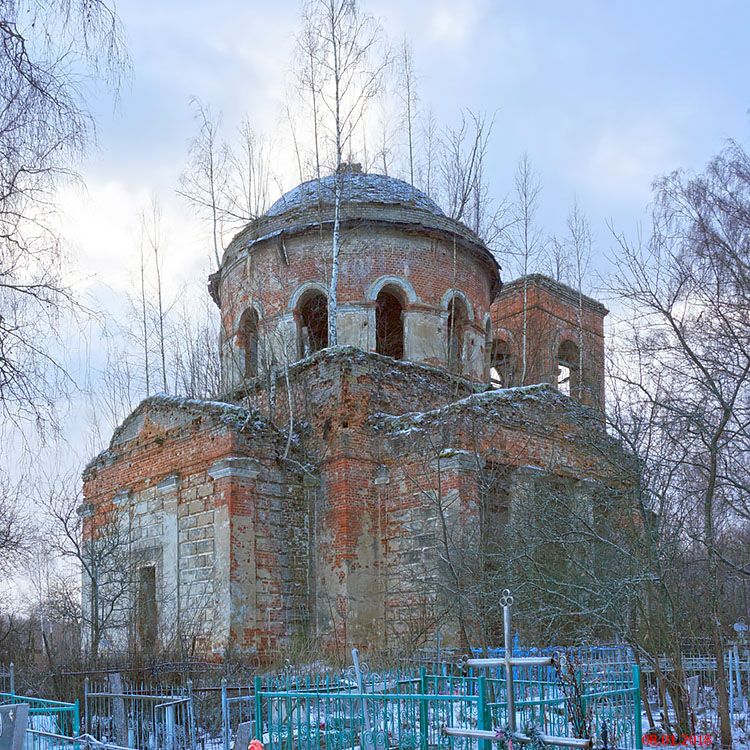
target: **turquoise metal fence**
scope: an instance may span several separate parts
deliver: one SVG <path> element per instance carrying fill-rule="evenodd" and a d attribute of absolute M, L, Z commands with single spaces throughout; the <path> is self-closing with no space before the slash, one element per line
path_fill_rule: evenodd
<path fill-rule="evenodd" d="M 457 749 L 473 747 L 472 741 L 465 738 L 445 738 L 441 731 L 443 726 L 453 726 L 466 722 L 482 728 L 483 720 L 480 710 L 480 696 L 458 695 L 423 695 L 419 693 L 323 693 L 298 691 L 294 693 L 262 690 L 256 705 L 255 727 L 262 727 L 262 739 L 265 747 L 274 750 L 293 747 L 299 750 L 347 750 L 354 747 L 380 749 L 385 748 L 409 750 L 438 746 Z"/>
<path fill-rule="evenodd" d="M 431 675 L 423 668 L 419 673 L 369 681 L 361 691 L 344 680 L 306 680 L 306 684 L 287 690 L 283 685 L 269 686 L 256 679 L 254 694 L 230 699 L 225 703 L 223 747 L 228 750 L 238 720 L 254 721 L 253 734 L 263 741 L 266 750 L 346 750 L 357 746 L 365 750 L 426 750 L 429 746 L 449 750 L 489 750 L 490 742 L 462 737 L 445 736 L 443 727 L 493 730 L 506 727 L 508 718 L 504 681 L 498 677 Z M 638 667 L 629 667 L 626 674 L 614 674 L 597 684 L 589 684 L 581 697 L 582 709 L 590 718 L 594 740 L 600 747 L 605 737 L 609 748 L 641 748 L 641 713 Z M 519 681 L 515 695 L 515 708 L 518 726 L 532 724 L 546 734 L 572 737 L 570 703 L 559 682 L 546 679 L 541 673 Z"/>
<path fill-rule="evenodd" d="M 33 697 L 17 695 L 12 693 L 0 693 L 0 704 L 6 705 L 11 704 L 25 703 L 29 704 L 29 728 L 33 730 L 74 737 L 80 733 L 80 714 L 78 700 L 74 703 L 69 703 Z"/>

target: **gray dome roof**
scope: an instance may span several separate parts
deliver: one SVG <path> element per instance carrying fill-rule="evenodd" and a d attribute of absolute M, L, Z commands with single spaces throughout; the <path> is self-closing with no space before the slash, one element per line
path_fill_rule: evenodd
<path fill-rule="evenodd" d="M 303 211 L 334 203 L 334 189 L 336 177 L 341 178 L 342 190 L 342 204 L 370 204 L 395 205 L 424 210 L 436 216 L 445 217 L 444 213 L 434 201 L 421 191 L 404 181 L 391 177 L 378 174 L 367 174 L 355 171 L 348 171 L 341 175 L 329 175 L 325 177 L 304 182 L 278 199 L 265 214 L 269 217 L 278 216 L 285 213 Z"/>
<path fill-rule="evenodd" d="M 481 238 L 459 221 L 448 217 L 434 201 L 421 191 L 404 181 L 383 175 L 362 173 L 358 165 L 344 165 L 342 172 L 302 183 L 276 201 L 266 213 L 250 223 L 233 238 L 224 255 L 221 267 L 226 267 L 257 245 L 277 238 L 294 236 L 334 225 L 334 188 L 336 179 L 341 180 L 342 198 L 340 209 L 340 221 L 343 228 L 368 224 L 372 226 L 400 227 L 403 231 L 423 233 L 445 237 L 479 257 L 486 266 L 493 279 L 493 294 L 500 289 L 499 270 L 497 262 Z"/>

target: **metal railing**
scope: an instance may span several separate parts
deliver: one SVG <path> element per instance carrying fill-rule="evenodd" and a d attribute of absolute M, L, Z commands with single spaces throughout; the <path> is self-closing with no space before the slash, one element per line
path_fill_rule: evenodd
<path fill-rule="evenodd" d="M 430 745 L 469 750 L 474 745 L 470 738 L 450 738 L 447 743 L 441 728 L 467 722 L 481 726 L 481 710 L 480 697 L 471 695 L 434 695 L 396 691 L 388 693 L 359 692 L 355 690 L 346 693 L 286 692 L 260 690 L 255 706 L 255 734 L 269 750 L 278 750 L 291 746 L 304 750 L 315 750 L 323 746 L 340 750 L 358 746 L 365 750 L 387 747 L 412 750 Z"/>
<path fill-rule="evenodd" d="M 11 694 L 15 693 L 15 670 L 14 663 L 10 662 L 8 665 L 0 664 L 0 692 L 10 693 Z"/>
<path fill-rule="evenodd" d="M 75 737 L 71 737 L 54 733 L 28 729 L 26 733 L 26 739 L 24 745 L 24 750 L 63 750 L 67 748 L 75 748 L 75 750 L 134 750 L 131 748 L 126 748 L 116 745 L 99 741 L 89 735 L 83 735 Z"/>
<path fill-rule="evenodd" d="M 87 732 L 101 741 L 139 750 L 150 750 L 155 747 L 161 750 L 193 750 L 196 742 L 196 732 L 191 695 L 155 695 L 125 692 L 87 692 L 85 699 L 85 720 Z"/>
<path fill-rule="evenodd" d="M 80 732 L 80 714 L 78 701 L 71 703 L 33 697 L 17 695 L 12 693 L 0 693 L 0 704 L 4 705 L 25 703 L 29 705 L 29 714 L 28 721 L 30 729 L 38 731 L 70 736 L 77 736 Z"/>
<path fill-rule="evenodd" d="M 229 749 L 236 724 L 229 717 L 253 722 L 253 735 L 262 741 L 266 750 L 334 748 L 341 750 L 359 745 L 364 750 L 385 747 L 412 750 L 430 745 L 448 749 L 465 750 L 489 746 L 488 740 L 497 736 L 497 728 L 509 726 L 508 703 L 504 680 L 478 676 L 465 677 L 429 675 L 423 667 L 416 682 L 408 678 L 388 685 L 382 682 L 377 692 L 339 685 L 334 689 L 317 690 L 313 687 L 284 690 L 268 688 L 256 680 L 255 695 L 230 700 L 228 706 L 244 703 L 242 717 L 227 710 L 222 747 Z M 630 680 L 618 679 L 619 686 L 603 689 L 591 688 L 581 696 L 584 711 L 590 715 L 594 741 L 601 741 L 606 730 L 609 747 L 642 748 L 640 722 L 641 711 L 638 667 L 629 668 Z M 531 723 L 546 735 L 573 738 L 568 700 L 557 684 L 532 682 L 515 694 L 514 709 L 519 729 Z"/>

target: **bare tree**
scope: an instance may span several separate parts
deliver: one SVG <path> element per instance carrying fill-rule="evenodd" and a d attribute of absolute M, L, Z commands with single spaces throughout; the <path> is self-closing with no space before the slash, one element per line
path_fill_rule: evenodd
<path fill-rule="evenodd" d="M 445 204 L 451 218 L 472 224 L 471 207 L 472 201 L 475 197 L 477 189 L 481 189 L 482 173 L 482 165 L 487 151 L 488 141 L 494 122 L 487 123 L 484 116 L 477 115 L 469 111 L 467 115 L 462 113 L 460 125 L 455 128 L 447 127 L 444 134 L 440 170 L 445 196 Z"/>
<path fill-rule="evenodd" d="M 422 119 L 420 126 L 422 146 L 421 157 L 418 162 L 419 170 L 420 188 L 430 197 L 434 197 L 434 185 L 435 167 L 439 145 L 438 128 L 436 119 L 432 111 L 428 110 Z"/>
<path fill-rule="evenodd" d="M 570 274 L 570 261 L 568 249 L 564 241 L 553 235 L 546 244 L 547 251 L 545 255 L 545 273 L 555 280 L 562 283 L 568 283 Z"/>
<path fill-rule="evenodd" d="M 190 145 L 189 164 L 180 179 L 180 186 L 177 192 L 196 206 L 208 222 L 210 227 L 212 254 L 216 269 L 220 266 L 223 247 L 223 214 L 221 205 L 222 197 L 226 192 L 227 174 L 227 149 L 219 140 L 220 118 L 215 118 L 210 109 L 199 100 L 194 98 L 191 102 L 195 109 L 195 116 L 198 126 L 198 132 Z"/>
<path fill-rule="evenodd" d="M 119 21 L 109 5 L 99 0 L 54 0 L 44 3 L 9 0 L 0 7 L 0 219 L 0 408 L 10 421 L 33 421 L 42 428 L 51 420 L 55 399 L 66 380 L 63 363 L 54 355 L 51 346 L 58 311 L 75 304 L 74 294 L 63 279 L 64 245 L 55 227 L 55 188 L 75 176 L 71 166 L 92 140 L 93 126 L 79 82 L 80 70 L 108 80 L 116 87 L 127 64 Z"/>
<path fill-rule="evenodd" d="M 206 298 L 200 308 L 187 301 L 189 297 L 181 294 L 181 301 L 171 311 L 168 329 L 168 346 L 169 362 L 168 366 L 173 384 L 173 392 L 191 398 L 210 398 L 216 396 L 221 390 L 220 358 L 218 349 L 219 335 L 215 312 L 211 309 L 212 301 Z"/>
<path fill-rule="evenodd" d="M 701 552 L 692 572 L 693 589 L 701 591 L 707 634 L 711 638 L 717 665 L 716 683 L 722 746 L 731 746 L 731 729 L 724 659 L 725 605 L 724 580 L 728 573 L 748 578 L 750 572 L 722 542 L 749 519 L 747 451 L 750 447 L 750 247 L 750 158 L 742 148 L 732 143 L 700 175 L 673 174 L 659 181 L 651 233 L 645 244 L 632 243 L 618 234 L 617 273 L 611 287 L 625 303 L 629 325 L 621 331 L 628 348 L 617 379 L 655 413 L 653 431 L 670 447 L 667 456 L 671 468 L 669 498 L 676 506 L 689 509 L 684 528 L 693 546 Z M 685 507 L 685 498 L 694 500 Z"/>
<path fill-rule="evenodd" d="M 135 407 L 138 401 L 145 396 L 140 360 L 136 354 L 128 350 L 127 344 L 128 332 L 119 330 L 114 335 L 104 328 L 101 339 L 106 359 L 102 368 L 89 368 L 84 395 L 89 427 L 87 436 L 86 455 L 95 455 L 106 447 L 112 432 Z"/>
<path fill-rule="evenodd" d="M 29 521 L 21 510 L 24 496 L 25 477 L 14 482 L 8 475 L 0 470 L 0 576 L 7 576 L 11 574 L 23 557 L 29 550 L 31 545 Z"/>
<path fill-rule="evenodd" d="M 430 139 L 436 134 L 425 131 L 425 138 L 428 152 L 425 156 L 428 179 L 434 183 L 433 192 L 447 210 L 450 217 L 464 223 L 478 235 L 488 246 L 493 247 L 509 228 L 508 206 L 505 200 L 497 201 L 492 198 L 485 173 L 485 166 L 494 120 L 488 121 L 486 115 L 469 112 L 462 113 L 460 124 L 456 127 L 447 126 L 437 143 L 430 145 Z M 437 162 L 434 167 L 429 164 L 430 154 L 434 151 Z M 427 127 L 433 127 L 428 120 Z"/>
<path fill-rule="evenodd" d="M 160 357 L 163 393 L 168 393 L 166 354 L 165 325 L 166 311 L 164 296 L 164 288 L 162 278 L 164 255 L 164 242 L 161 231 L 161 210 L 155 195 L 152 199 L 148 214 L 144 211 L 141 216 L 142 233 L 153 256 L 153 265 L 155 277 L 156 305 L 153 311 L 156 319 L 158 349 Z"/>
<path fill-rule="evenodd" d="M 220 140 L 221 116 L 213 114 L 209 107 L 198 100 L 192 99 L 198 130 L 190 146 L 188 163 L 180 178 L 177 194 L 189 201 L 197 210 L 209 227 L 212 259 L 216 269 L 220 265 L 227 231 L 236 230 L 263 214 L 268 206 L 270 185 L 272 177 L 270 144 L 256 132 L 246 115 L 237 132 L 238 138 L 235 144 Z"/>
<path fill-rule="evenodd" d="M 588 274 L 588 269 L 591 257 L 592 237 L 588 220 L 575 199 L 567 218 L 568 241 L 573 269 L 574 282 L 577 293 L 577 312 L 578 358 L 577 399 L 581 399 L 583 395 L 584 384 L 581 375 L 584 371 L 583 364 L 585 358 L 583 332 L 583 287 Z"/>
<path fill-rule="evenodd" d="M 329 289 L 328 342 L 331 347 L 337 344 L 337 295 L 340 241 L 340 221 L 344 171 L 342 167 L 345 156 L 352 151 L 369 103 L 377 94 L 383 73 L 389 61 L 386 54 L 379 55 L 382 36 L 381 29 L 372 17 L 362 13 L 356 0 L 311 0 L 304 13 L 304 25 L 300 39 L 300 47 L 309 52 L 316 77 L 306 79 L 315 102 L 315 111 L 320 107 L 322 133 L 329 141 L 335 173 L 334 186 L 334 211 L 331 276 Z"/>
<path fill-rule="evenodd" d="M 50 519 L 49 537 L 52 549 L 63 558 L 80 568 L 82 577 L 83 604 L 80 617 L 86 636 L 87 651 L 93 660 L 97 658 L 106 639 L 127 628 L 130 622 L 130 605 L 133 593 L 132 565 L 127 519 L 123 519 L 116 505 L 108 510 L 99 509 L 95 521 L 84 505 L 77 489 L 77 480 L 70 475 L 52 480 L 43 502 Z M 70 588 L 60 593 L 70 605 Z"/>
<path fill-rule="evenodd" d="M 139 255 L 140 304 L 141 324 L 141 338 L 144 360 L 145 388 L 145 396 L 150 395 L 151 388 L 149 350 L 148 313 L 148 304 L 146 291 L 147 261 L 144 251 L 145 237 L 145 226 L 142 220 L 140 226 Z"/>
<path fill-rule="evenodd" d="M 240 139 L 235 149 L 226 146 L 228 166 L 228 172 L 226 184 L 226 201 L 228 218 L 234 225 L 243 224 L 261 216 L 268 209 L 270 183 L 272 177 L 270 159 L 270 146 L 253 128 L 248 118 L 245 116 L 239 130 Z"/>
<path fill-rule="evenodd" d="M 297 51 L 298 59 L 295 67 L 298 89 L 303 101 L 309 105 L 312 123 L 313 139 L 314 171 L 315 178 L 319 180 L 322 176 L 321 169 L 322 164 L 320 124 L 320 107 L 321 87 L 324 75 L 321 65 L 321 48 L 322 40 L 316 28 L 318 22 L 315 16 L 318 10 L 314 4 L 310 3 L 303 6 L 302 30 L 297 40 Z M 287 114 L 289 119 L 298 159 L 301 163 L 296 135 L 291 116 L 287 107 Z M 303 181 L 302 170 L 300 163 L 300 181 Z"/>
<path fill-rule="evenodd" d="M 691 627 L 682 618 L 686 603 L 677 584 L 685 570 L 680 538 L 685 528 L 679 513 L 657 514 L 664 497 L 659 495 L 669 477 L 656 457 L 664 446 L 643 442 L 642 419 L 651 419 L 647 412 L 632 412 L 625 407 L 618 416 L 619 434 L 629 447 L 648 448 L 654 471 L 640 474 L 635 460 L 629 468 L 632 485 L 590 483 L 581 487 L 563 477 L 538 478 L 532 493 L 514 509 L 511 555 L 512 577 L 525 602 L 526 629 L 535 638 L 576 641 L 617 637 L 632 645 L 638 659 L 657 669 L 665 656 L 673 667 L 660 678 L 677 715 L 676 726 L 684 732 L 691 731 L 680 648 Z M 603 453 L 592 444 L 591 449 L 607 460 L 624 480 L 629 467 L 620 463 L 621 452 Z M 674 727 L 664 724 L 667 731 Z"/>
<path fill-rule="evenodd" d="M 407 39 L 405 38 L 400 46 L 398 56 L 399 84 L 399 94 L 404 107 L 403 117 L 406 127 L 408 151 L 409 177 L 410 184 L 415 185 L 414 123 L 417 116 L 418 92 L 412 57 L 412 51 Z"/>
<path fill-rule="evenodd" d="M 528 361 L 528 289 L 527 278 L 543 250 L 542 235 L 536 223 L 536 215 L 541 185 L 538 175 L 534 171 L 528 155 L 524 155 L 519 162 L 515 178 L 515 200 L 512 209 L 512 222 L 504 231 L 506 249 L 511 256 L 515 258 L 518 271 L 523 279 L 523 314 L 521 344 L 521 360 L 520 385 L 526 385 Z"/>
<path fill-rule="evenodd" d="M 373 154 L 372 165 L 368 164 L 366 148 L 365 144 L 363 159 L 365 172 L 372 168 L 386 175 L 393 171 L 393 165 L 398 155 L 398 146 L 394 129 L 394 119 L 392 111 L 392 93 L 389 87 L 387 79 L 384 79 L 377 100 L 376 109 L 378 113 L 376 149 Z"/>

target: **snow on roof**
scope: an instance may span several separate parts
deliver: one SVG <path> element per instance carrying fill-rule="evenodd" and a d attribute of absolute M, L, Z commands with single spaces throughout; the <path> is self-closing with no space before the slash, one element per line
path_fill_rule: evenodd
<path fill-rule="evenodd" d="M 234 404 L 221 401 L 188 398 L 160 393 L 147 397 L 131 412 L 115 430 L 111 439 L 109 447 L 93 458 L 83 470 L 84 480 L 93 469 L 111 463 L 118 455 L 115 449 L 133 439 L 140 429 L 141 417 L 144 413 L 155 414 L 166 414 L 178 412 L 207 416 L 226 426 L 237 430 L 276 433 L 275 428 L 255 409 L 250 409 Z"/>
<path fill-rule="evenodd" d="M 197 399 L 161 393 L 145 398 L 136 410 L 147 409 L 175 409 L 204 414 L 215 417 L 223 423 L 241 425 L 249 421 L 248 417 L 252 417 L 257 427 L 266 426 L 265 420 L 256 411 L 235 404 L 207 399 Z"/>
<path fill-rule="evenodd" d="M 291 236 L 332 225 L 334 221 L 335 188 L 338 180 L 342 191 L 339 219 L 346 225 L 365 223 L 374 226 L 404 227 L 406 231 L 437 233 L 459 243 L 460 247 L 475 255 L 485 266 L 491 277 L 493 295 L 500 290 L 499 266 L 496 259 L 484 242 L 473 230 L 458 220 L 447 216 L 431 198 L 409 183 L 389 176 L 363 173 L 357 169 L 357 165 L 342 165 L 342 171 L 300 184 L 277 200 L 266 213 L 250 222 L 234 236 L 223 255 L 222 270 L 235 262 L 251 249 L 265 242 L 276 240 L 283 247 L 283 236 Z M 219 304 L 221 275 L 210 277 L 209 287 L 215 301 Z"/>
<path fill-rule="evenodd" d="M 567 413 L 571 422 L 597 427 L 597 434 L 606 439 L 606 434 L 600 422 L 600 416 L 593 410 L 563 395 L 549 383 L 500 389 L 491 389 L 471 395 L 443 406 L 423 412 L 409 412 L 399 415 L 381 413 L 373 415 L 372 419 L 375 424 L 383 427 L 393 436 L 407 434 L 435 424 L 443 424 L 447 418 L 473 413 L 480 419 L 487 419 L 494 408 L 504 404 L 524 407 L 534 404 L 542 408 L 543 420 L 548 418 L 550 409 Z M 525 408 L 523 412 L 527 419 L 533 416 Z"/>
<path fill-rule="evenodd" d="M 333 205 L 335 180 L 340 179 L 342 188 L 342 203 L 369 203 L 389 205 L 401 205 L 424 210 L 441 217 L 445 215 L 438 205 L 424 193 L 405 181 L 383 175 L 348 171 L 341 174 L 334 174 L 305 182 L 285 194 L 273 204 L 267 212 L 266 216 L 277 216 L 287 212 L 304 210 L 321 205 Z"/>

